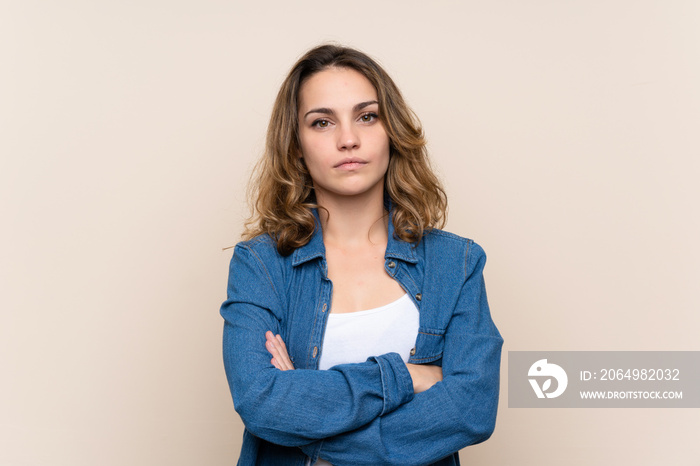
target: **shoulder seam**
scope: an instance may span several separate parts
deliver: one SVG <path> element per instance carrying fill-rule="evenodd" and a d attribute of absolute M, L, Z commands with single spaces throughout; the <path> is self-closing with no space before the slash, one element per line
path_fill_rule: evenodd
<path fill-rule="evenodd" d="M 459 235 L 439 229 L 433 229 L 428 232 L 429 235 L 432 234 L 451 239 L 460 242 L 465 242 L 469 244 L 473 242 L 473 240 L 469 238 L 463 237 Z"/>
<path fill-rule="evenodd" d="M 268 270 L 263 261 L 258 254 L 249 244 L 240 243 L 235 247 L 238 248 L 244 249 L 247 251 L 254 257 L 258 265 L 264 272 L 272 289 L 279 298 L 279 294 L 277 291 L 271 276 Z"/>

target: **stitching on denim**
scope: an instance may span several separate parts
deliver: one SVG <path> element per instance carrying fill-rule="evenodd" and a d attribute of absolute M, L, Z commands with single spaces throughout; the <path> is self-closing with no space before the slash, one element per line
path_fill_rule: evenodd
<path fill-rule="evenodd" d="M 457 241 L 458 242 L 472 242 L 472 240 L 471 239 L 462 237 L 450 232 L 445 231 L 440 229 L 434 229 L 430 231 L 430 234 L 433 234 L 441 236 L 446 238 L 450 238 Z"/>
<path fill-rule="evenodd" d="M 308 347 L 306 360 L 307 362 L 307 367 L 310 360 L 310 355 L 312 351 L 312 347 L 317 345 L 312 345 L 316 334 L 317 329 L 316 325 L 318 320 L 319 314 L 319 306 L 322 300 L 324 294 L 324 290 L 323 279 L 321 279 L 321 285 L 319 288 L 319 294 L 317 295 L 315 311 L 314 312 L 314 318 L 312 326 L 311 339 L 310 344 L 306 346 Z M 316 361 L 320 361 L 320 356 L 318 354 L 318 358 Z M 327 310 L 327 312 L 330 312 L 330 305 Z M 319 352 L 322 352 L 322 348 L 319 348 Z"/>
<path fill-rule="evenodd" d="M 444 336 L 444 331 L 441 333 L 432 333 L 420 331 L 417 333 L 430 336 L 437 336 L 439 337 Z"/>
<path fill-rule="evenodd" d="M 265 273 L 274 293 L 279 297 L 279 294 L 276 289 L 269 273 L 263 262 L 259 256 L 252 248 L 246 247 L 247 250 L 256 258 L 260 265 L 262 269 Z"/>
<path fill-rule="evenodd" d="M 297 265 L 299 265 L 304 262 L 306 262 L 314 258 L 321 256 L 321 254 L 319 253 L 313 253 L 308 255 L 297 258 Z"/>
<path fill-rule="evenodd" d="M 390 258 L 395 258 L 403 260 L 407 262 L 413 263 L 417 263 L 418 261 L 414 254 L 410 255 L 406 255 L 398 253 L 391 252 L 386 254 L 386 258 L 392 257 Z"/>
<path fill-rule="evenodd" d="M 411 275 L 407 273 L 404 273 L 404 271 L 399 269 L 398 265 L 397 267 L 397 271 L 394 275 L 395 280 L 399 274 L 400 272 L 401 274 L 401 279 L 406 278 L 407 280 L 405 281 L 410 281 L 416 289 L 420 289 L 419 288 L 417 284 Z M 409 295 L 413 294 L 411 293 L 406 290 Z"/>
<path fill-rule="evenodd" d="M 386 369 L 382 366 L 382 362 L 380 357 L 375 357 L 374 360 L 378 367 L 379 367 L 380 377 L 382 388 L 382 410 L 381 415 L 385 414 L 387 407 L 387 390 L 385 376 L 386 376 L 385 371 Z"/>
<path fill-rule="evenodd" d="M 322 260 L 317 261 L 316 264 L 319 269 L 320 274 L 321 276 L 321 280 L 328 277 L 327 276 L 327 263 L 325 269 L 324 268 L 324 263 L 323 258 L 321 255 Z"/>
<path fill-rule="evenodd" d="M 442 335 L 445 333 L 445 329 L 441 328 L 433 328 L 424 326 L 420 326 L 419 329 L 419 333 Z"/>
<path fill-rule="evenodd" d="M 311 340 L 307 346 L 307 351 L 306 364 L 307 368 L 311 359 L 310 357 L 315 336 L 318 316 L 318 307 L 315 308 L 314 314 L 314 318 L 312 326 Z M 321 296 L 323 292 L 323 287 L 321 284 L 320 290 Z M 320 296 L 317 296 L 317 304 L 320 300 Z"/>
<path fill-rule="evenodd" d="M 410 358 L 414 361 L 420 361 L 435 360 L 439 359 L 442 355 L 442 352 L 436 355 L 422 358 Z"/>

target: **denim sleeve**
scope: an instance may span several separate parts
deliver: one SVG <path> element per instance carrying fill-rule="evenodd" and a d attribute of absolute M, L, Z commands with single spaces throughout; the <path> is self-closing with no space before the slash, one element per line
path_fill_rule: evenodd
<path fill-rule="evenodd" d="M 279 445 L 298 446 L 361 427 L 379 416 L 389 413 L 414 398 L 411 377 L 399 355 L 392 353 L 368 359 L 365 363 L 340 366 L 331 370 L 306 370 L 280 371 L 271 364 L 271 356 L 265 348 L 265 331 L 280 333 L 279 311 L 283 304 L 268 270 L 253 250 L 237 246 L 231 263 L 227 299 L 222 306 L 221 313 L 224 319 L 223 352 L 225 368 L 235 407 L 248 430 L 256 436 Z"/>
<path fill-rule="evenodd" d="M 503 341 L 490 316 L 482 273 L 485 261 L 483 250 L 473 242 L 467 257 L 467 276 L 446 332 L 442 363 L 443 380 L 424 392 L 415 395 L 414 399 L 390 413 L 382 415 L 368 424 L 350 432 L 328 438 L 301 448 L 305 453 L 314 459 L 320 457 L 335 465 L 375 465 L 384 464 L 407 465 L 423 465 L 433 463 L 469 445 L 481 442 L 489 438 L 494 429 L 498 404 L 501 348 Z"/>

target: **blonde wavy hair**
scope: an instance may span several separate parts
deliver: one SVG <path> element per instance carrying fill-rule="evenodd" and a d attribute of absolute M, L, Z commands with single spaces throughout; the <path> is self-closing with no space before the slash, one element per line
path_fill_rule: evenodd
<path fill-rule="evenodd" d="M 242 238 L 247 240 L 266 233 L 276 240 L 278 252 L 285 256 L 307 243 L 314 233 L 315 221 L 312 209 L 319 208 L 315 201 L 312 179 L 302 159 L 298 131 L 298 96 L 302 84 L 314 74 L 332 67 L 353 69 L 367 78 L 377 90 L 379 105 L 379 116 L 390 140 L 390 160 L 385 179 L 385 194 L 392 202 L 391 214 L 396 236 L 402 240 L 417 244 L 425 233 L 434 228 L 442 228 L 446 220 L 447 201 L 444 189 L 430 166 L 424 134 L 418 118 L 405 102 L 398 88 L 383 68 L 367 55 L 349 47 L 328 44 L 314 47 L 297 61 L 282 84 L 275 101 L 267 132 L 265 152 L 255 167 L 247 191 L 251 214 L 245 223 Z"/>

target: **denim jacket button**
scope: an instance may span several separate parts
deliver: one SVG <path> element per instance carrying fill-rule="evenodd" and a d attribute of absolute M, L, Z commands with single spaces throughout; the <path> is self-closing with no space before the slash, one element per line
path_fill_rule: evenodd
<path fill-rule="evenodd" d="M 410 355 L 413 356 L 415 355 L 416 351 L 415 347 L 410 350 Z"/>
<path fill-rule="evenodd" d="M 327 309 L 327 303 L 324 303 L 322 307 L 322 312 L 325 312 Z"/>
<path fill-rule="evenodd" d="M 421 301 L 422 297 L 422 294 L 421 293 L 417 293 L 415 296 L 415 298 L 417 301 Z"/>
<path fill-rule="evenodd" d="M 317 346 L 314 346 L 313 351 L 312 357 L 315 358 L 316 358 L 318 351 L 318 350 Z"/>
<path fill-rule="evenodd" d="M 390 268 L 394 268 L 396 265 L 397 264 L 393 261 L 389 261 L 387 265 Z"/>

